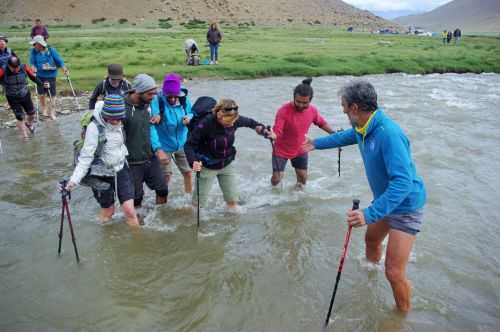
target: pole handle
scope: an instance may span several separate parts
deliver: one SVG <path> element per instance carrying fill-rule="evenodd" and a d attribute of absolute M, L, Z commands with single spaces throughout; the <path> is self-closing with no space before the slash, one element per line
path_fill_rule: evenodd
<path fill-rule="evenodd" d="M 352 210 L 358 210 L 359 208 L 360 200 L 358 199 L 353 199 L 353 205 Z"/>

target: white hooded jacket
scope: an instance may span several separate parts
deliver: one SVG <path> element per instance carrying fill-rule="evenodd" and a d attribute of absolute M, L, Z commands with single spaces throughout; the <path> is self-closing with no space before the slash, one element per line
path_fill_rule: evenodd
<path fill-rule="evenodd" d="M 102 119 L 101 112 L 104 103 L 100 101 L 96 103 L 93 115 L 94 119 L 100 124 L 104 126 L 104 130 L 106 141 L 103 146 L 102 152 L 99 157 L 103 162 L 105 167 L 96 168 L 92 168 L 92 175 L 113 177 L 119 171 L 124 167 L 128 153 L 124 140 L 124 136 L 122 130 L 122 125 L 114 126 L 106 122 Z M 87 126 L 84 143 L 78 158 L 78 162 L 72 175 L 69 181 L 79 184 L 82 179 L 86 176 L 93 162 L 95 152 L 98 146 L 99 131 L 96 124 L 93 121 Z"/>

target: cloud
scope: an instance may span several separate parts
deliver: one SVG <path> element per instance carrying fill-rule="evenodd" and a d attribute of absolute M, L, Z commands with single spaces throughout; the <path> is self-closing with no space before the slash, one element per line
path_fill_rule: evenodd
<path fill-rule="evenodd" d="M 374 11 L 400 11 L 404 10 L 415 11 L 429 11 L 450 1 L 451 0 L 402 0 L 398 1 L 384 0 L 343 0 L 347 3 L 357 7 L 363 9 Z"/>

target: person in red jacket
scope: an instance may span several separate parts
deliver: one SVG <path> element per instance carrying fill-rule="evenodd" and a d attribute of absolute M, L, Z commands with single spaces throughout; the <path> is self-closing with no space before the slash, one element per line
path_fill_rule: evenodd
<path fill-rule="evenodd" d="M 302 83 L 295 87 L 293 95 L 294 100 L 281 106 L 276 115 L 272 137 L 275 141 L 273 150 L 272 161 L 273 174 L 271 178 L 271 182 L 273 186 L 278 185 L 284 176 L 284 171 L 288 160 L 291 160 L 291 164 L 295 169 L 297 181 L 296 188 L 301 190 L 306 183 L 308 163 L 308 154 L 302 150 L 302 145 L 305 140 L 305 137 L 311 125 L 314 124 L 328 133 L 333 133 L 332 128 L 320 114 L 318 110 L 311 102 L 313 95 L 313 90 L 311 86 L 312 79 L 309 78 L 302 81 Z"/>
<path fill-rule="evenodd" d="M 6 67 L 0 68 L 0 82 L 4 88 L 6 97 L 10 107 L 13 111 L 17 120 L 17 127 L 22 135 L 26 138 L 28 137 L 28 130 L 34 133 L 34 117 L 35 111 L 28 86 L 27 78 L 31 79 L 34 83 L 42 83 L 35 75 L 32 69 L 28 66 L 20 63 L 20 59 L 15 56 L 12 56 L 8 59 Z M 28 114 L 26 122 L 24 113 Z"/>

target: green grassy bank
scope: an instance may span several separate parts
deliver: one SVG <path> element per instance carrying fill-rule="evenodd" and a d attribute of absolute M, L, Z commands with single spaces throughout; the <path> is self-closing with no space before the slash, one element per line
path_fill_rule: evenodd
<path fill-rule="evenodd" d="M 312 27 L 268 28 L 248 26 L 224 29 L 225 37 L 220 48 L 220 65 L 189 67 L 184 64 L 183 42 L 187 38 L 194 38 L 202 50 L 202 59 L 209 56 L 205 41 L 206 29 L 201 27 L 168 29 L 130 27 L 122 26 L 103 28 L 83 28 L 71 27 L 48 29 L 51 35 L 49 41 L 62 55 L 71 71 L 71 76 L 77 90 L 91 90 L 104 77 L 107 63 L 123 63 L 128 79 L 140 72 L 150 73 L 158 80 L 168 72 L 174 71 L 188 78 L 206 78 L 247 79 L 271 76 L 283 76 L 358 75 L 402 72 L 413 73 L 475 72 L 500 72 L 500 38 L 493 36 L 465 36 L 459 46 L 443 46 L 440 38 L 399 35 L 383 35 L 363 33 L 350 33 L 332 30 L 324 27 Z M 4 30 L 10 38 L 9 46 L 15 50 L 25 63 L 29 49 L 29 28 Z M 61 84 L 60 88 L 66 88 L 67 84 Z"/>

